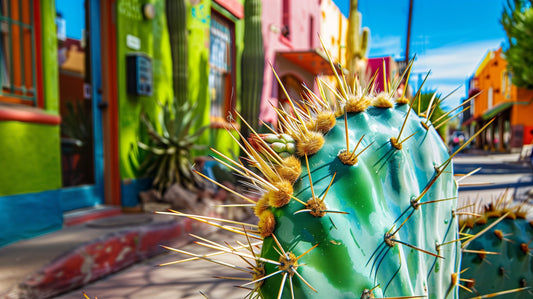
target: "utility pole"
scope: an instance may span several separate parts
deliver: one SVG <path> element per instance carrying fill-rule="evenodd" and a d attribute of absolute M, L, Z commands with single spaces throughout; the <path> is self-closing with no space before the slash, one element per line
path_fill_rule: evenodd
<path fill-rule="evenodd" d="M 409 0 L 409 6 L 408 17 L 406 41 L 405 54 L 405 59 L 404 57 L 405 65 L 407 66 L 409 62 L 410 56 L 409 54 L 410 44 L 411 28 L 412 18 L 413 4 L 413 0 Z"/>

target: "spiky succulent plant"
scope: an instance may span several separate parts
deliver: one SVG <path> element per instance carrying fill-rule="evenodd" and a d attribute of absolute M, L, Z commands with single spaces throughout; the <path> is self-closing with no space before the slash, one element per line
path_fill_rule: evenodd
<path fill-rule="evenodd" d="M 195 187 L 198 183 L 192 168 L 193 163 L 192 158 L 192 150 L 204 149 L 204 146 L 196 144 L 200 136 L 207 127 L 202 127 L 195 131 L 191 131 L 197 117 L 194 115 L 195 107 L 187 102 L 181 104 L 177 101 L 160 104 L 161 110 L 158 116 L 158 122 L 152 123 L 145 114 L 141 114 L 141 120 L 147 131 L 149 138 L 149 142 L 138 142 L 139 148 L 145 150 L 148 154 L 139 169 L 147 176 L 154 178 L 153 184 L 159 191 L 163 191 L 175 183 L 191 189 Z"/>

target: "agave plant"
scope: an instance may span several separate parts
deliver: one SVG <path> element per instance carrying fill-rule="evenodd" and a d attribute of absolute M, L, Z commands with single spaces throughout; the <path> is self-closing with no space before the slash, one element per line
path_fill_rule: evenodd
<path fill-rule="evenodd" d="M 191 152 L 194 150 L 202 150 L 204 146 L 196 144 L 200 136 L 207 127 L 202 127 L 195 131 L 192 128 L 197 118 L 194 114 L 195 106 L 187 102 L 182 105 L 168 102 L 164 104 L 160 104 L 161 112 L 158 118 L 160 123 L 156 124 L 151 122 L 144 112 L 141 116 L 141 120 L 147 130 L 150 142 L 146 143 L 139 141 L 138 146 L 149 153 L 140 168 L 144 175 L 154 178 L 153 184 L 161 193 L 175 183 L 179 184 L 191 190 L 198 185 L 198 181 L 192 169 L 193 162 Z M 161 130 L 157 130 L 158 126 Z"/>

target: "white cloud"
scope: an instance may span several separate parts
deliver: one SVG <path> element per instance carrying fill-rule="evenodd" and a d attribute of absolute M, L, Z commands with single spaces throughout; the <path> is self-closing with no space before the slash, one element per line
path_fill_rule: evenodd
<path fill-rule="evenodd" d="M 374 35 L 376 36 L 371 35 L 370 42 L 369 47 L 370 45 L 370 52 L 369 56 L 371 57 L 388 56 L 392 53 L 398 53 L 401 51 L 402 43 L 401 36 L 384 36 Z"/>
<path fill-rule="evenodd" d="M 423 55 L 417 56 L 413 66 L 413 72 L 415 76 L 411 82 L 418 87 L 418 74 L 423 74 L 422 77 L 431 69 L 431 73 L 425 85 L 425 89 L 435 90 L 444 96 L 456 88 L 461 86 L 460 90 L 456 91 L 446 102 L 445 106 L 454 107 L 460 103 L 461 98 L 465 97 L 465 81 L 475 70 L 488 51 L 497 49 L 503 40 L 500 39 L 496 40 L 488 40 L 449 46 L 427 50 Z"/>

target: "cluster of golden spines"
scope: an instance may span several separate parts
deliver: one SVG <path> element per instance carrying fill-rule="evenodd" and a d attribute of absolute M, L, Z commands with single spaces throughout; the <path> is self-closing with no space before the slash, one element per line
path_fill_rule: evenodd
<path fill-rule="evenodd" d="M 264 238 L 270 236 L 273 234 L 275 227 L 275 223 L 276 225 L 274 214 L 268 209 L 262 211 L 259 215 L 256 215 L 259 217 L 258 228 L 259 233 L 263 239 Z"/>
<path fill-rule="evenodd" d="M 396 99 L 396 103 L 400 105 L 402 105 L 409 104 L 410 102 L 409 98 L 406 97 L 402 95 L 402 96 Z"/>
<path fill-rule="evenodd" d="M 468 205 L 461 210 L 463 211 L 456 213 L 460 215 L 459 224 L 462 229 L 467 228 L 473 228 L 477 225 L 483 225 L 487 224 L 488 220 L 492 218 L 511 219 L 526 219 L 532 207 L 525 202 L 520 204 L 513 202 L 513 198 L 506 192 L 497 199 L 484 205 L 476 204 Z"/>
<path fill-rule="evenodd" d="M 282 163 L 275 166 L 275 168 L 277 172 L 282 179 L 284 179 L 293 184 L 298 178 L 301 174 L 302 168 L 301 170 L 301 165 L 300 160 L 296 157 L 292 155 L 284 159 Z"/>
<path fill-rule="evenodd" d="M 358 160 L 356 155 L 353 154 L 347 150 L 343 150 L 345 151 L 341 151 L 338 155 L 338 157 L 343 164 L 352 166 L 356 164 Z"/>

